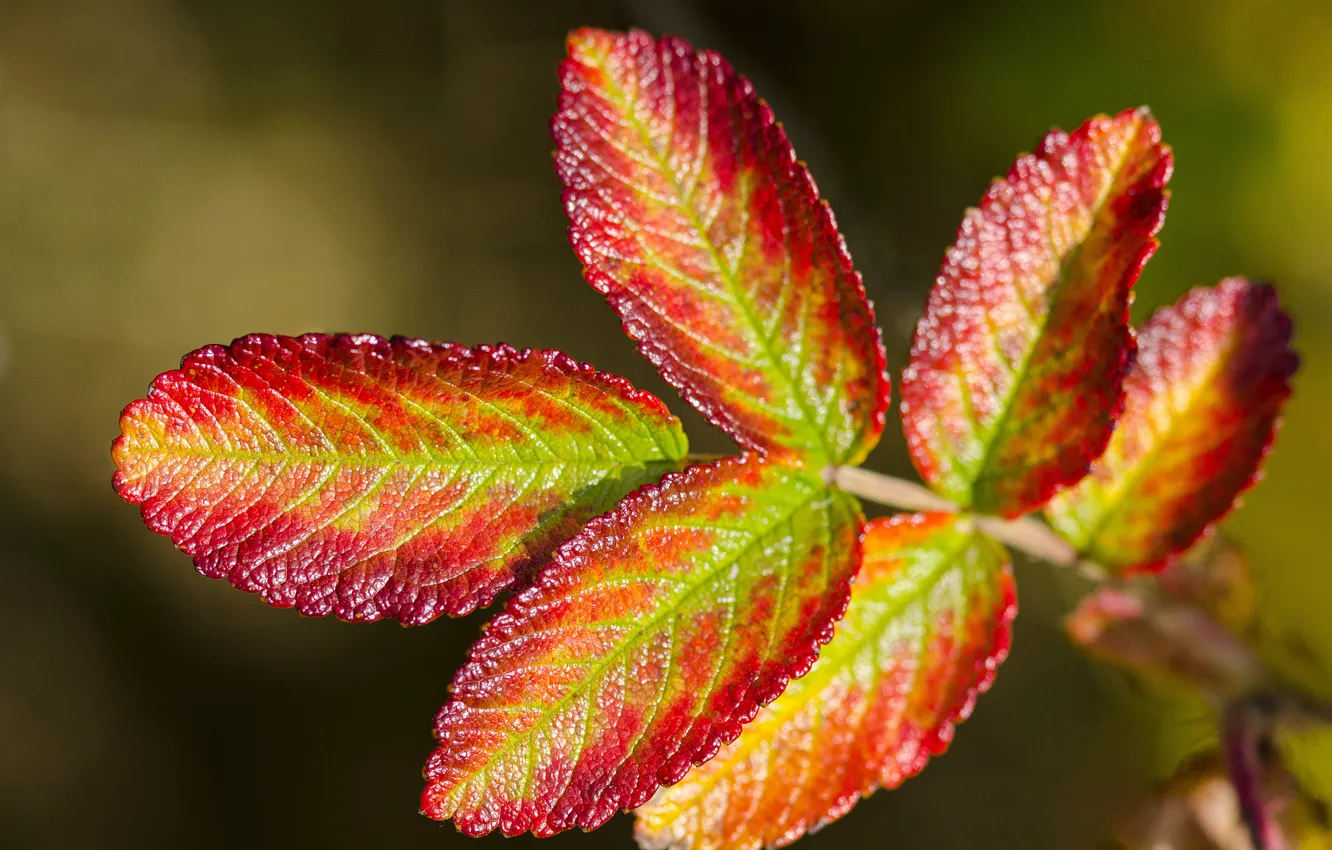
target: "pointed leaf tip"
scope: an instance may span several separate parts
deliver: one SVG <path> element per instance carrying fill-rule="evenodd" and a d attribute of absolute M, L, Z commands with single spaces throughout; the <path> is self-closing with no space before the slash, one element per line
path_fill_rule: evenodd
<path fill-rule="evenodd" d="M 1299 359 L 1290 345 L 1292 326 L 1271 286 L 1229 277 L 1214 287 L 1194 289 L 1175 305 L 1158 310 L 1139 334 L 1139 352 L 1127 380 L 1125 412 L 1111 442 L 1087 479 L 1054 499 L 1046 511 L 1054 528 L 1085 554 L 1112 569 L 1156 569 L 1190 546 L 1231 509 L 1239 495 L 1254 483 L 1273 440 Z"/>
<path fill-rule="evenodd" d="M 621 33 L 579 29 L 569 37 L 569 54 L 561 68 L 562 92 L 552 127 L 571 240 L 591 284 L 604 294 L 641 350 L 689 402 L 746 448 L 814 466 L 858 463 L 880 439 L 890 394 L 883 347 L 865 291 L 829 210 L 770 109 L 722 57 L 670 36 L 657 40 L 642 31 Z"/>
<path fill-rule="evenodd" d="M 645 803 L 660 785 L 678 781 L 692 763 L 705 761 L 766 703 L 779 695 L 789 678 L 807 671 L 845 607 L 851 579 L 859 565 L 861 517 L 854 500 L 807 474 L 750 456 L 690 468 L 638 491 L 563 546 L 532 588 L 517 595 L 489 625 L 453 681 L 451 701 L 439 713 L 435 726 L 440 745 L 428 761 L 422 808 L 431 818 L 452 819 L 462 832 L 549 835 L 572 827 L 597 828 L 617 811 Z"/>
<path fill-rule="evenodd" d="M 140 508 L 146 524 L 192 556 L 199 572 L 261 595 L 270 604 L 354 621 L 396 617 L 407 624 L 468 613 L 538 566 L 587 519 L 611 507 L 623 494 L 677 466 L 687 448 L 680 424 L 655 397 L 557 352 L 484 345 L 475 349 L 395 337 L 307 335 L 299 338 L 257 335 L 195 351 L 154 381 L 147 397 L 126 407 L 113 449 L 116 491 Z"/>
<path fill-rule="evenodd" d="M 1006 177 L 990 186 L 979 207 L 968 212 L 946 257 L 917 330 L 902 381 L 902 420 L 912 458 L 923 478 L 956 503 L 984 512 L 1015 516 L 1039 507 L 1057 491 L 1078 481 L 1105 447 L 1122 404 L 1122 384 L 1134 347 L 1127 316 L 1133 283 L 1158 244 L 1155 235 L 1164 221 L 1173 158 L 1149 112 L 1144 108 L 1092 118 L 1072 133 L 1050 132 L 1033 153 L 1019 158 Z"/>

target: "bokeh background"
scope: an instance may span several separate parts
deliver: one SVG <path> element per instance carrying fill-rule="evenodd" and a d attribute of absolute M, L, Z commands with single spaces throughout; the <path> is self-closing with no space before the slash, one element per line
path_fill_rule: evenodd
<path fill-rule="evenodd" d="M 1258 566 L 1264 622 L 1275 643 L 1304 648 L 1294 674 L 1325 688 L 1332 663 L 1332 568 L 1327 555 L 1332 423 L 1332 5 L 1324 0 L 955 0 L 931 3 L 752 0 L 0 0 L 0 846 L 30 848 L 463 847 L 467 840 L 415 813 L 431 719 L 482 617 L 412 629 L 305 619 L 198 576 L 167 540 L 150 534 L 111 491 L 109 445 L 120 409 L 188 350 L 250 332 L 359 331 L 561 348 L 680 403 L 633 351 L 568 250 L 546 131 L 565 31 L 583 24 L 671 31 L 726 53 L 771 102 L 833 205 L 882 318 L 895 368 L 963 208 L 1049 127 L 1148 102 L 1178 155 L 1164 245 L 1139 285 L 1140 316 L 1196 285 L 1238 272 L 1275 280 L 1295 318 L 1305 365 L 1266 479 L 1227 526 Z M 1013 655 L 948 754 L 899 791 L 878 794 L 802 847 L 1069 848 L 1096 846 L 1125 806 L 1210 734 L 1203 708 L 1164 697 L 1083 659 L 1065 643 L 1057 622 L 1081 587 L 1040 565 L 1019 567 L 1023 605 Z M 628 817 L 595 832 L 550 840 L 551 847 L 631 847 Z M 910 475 L 899 433 L 892 427 L 870 465 Z M 725 451 L 726 441 L 694 415 L 685 416 L 698 451 Z M 1298 746 L 1301 757 L 1332 784 L 1332 747 Z"/>

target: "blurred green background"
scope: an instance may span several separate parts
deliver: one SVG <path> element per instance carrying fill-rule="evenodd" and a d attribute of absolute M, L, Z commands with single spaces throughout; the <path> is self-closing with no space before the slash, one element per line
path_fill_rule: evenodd
<path fill-rule="evenodd" d="M 636 355 L 567 248 L 547 134 L 565 31 L 582 24 L 670 31 L 725 52 L 771 102 L 833 205 L 881 315 L 895 368 L 964 208 L 1048 128 L 1139 103 L 1151 104 L 1179 161 L 1163 246 L 1138 287 L 1141 316 L 1196 285 L 1239 272 L 1276 281 L 1295 318 L 1305 365 L 1266 479 L 1227 526 L 1255 558 L 1268 632 L 1308 647 L 1307 681 L 1326 686 L 1332 661 L 1332 575 L 1327 556 L 1332 390 L 1332 3 L 1249 0 L 958 0 L 934 3 L 656 0 L 0 0 L 0 846 L 32 848 L 463 847 L 467 840 L 415 813 L 432 718 L 482 616 L 415 629 L 308 620 L 206 579 L 111 492 L 109 447 L 119 410 L 188 350 L 249 332 L 358 331 L 560 348 L 681 403 Z M 901 790 L 877 795 L 801 847 L 1092 848 L 1139 793 L 1210 733 L 1203 709 L 1165 701 L 1070 650 L 1057 625 L 1079 586 L 1037 564 L 1019 567 L 1024 607 L 1012 657 L 949 753 Z M 549 847 L 630 847 L 630 821 L 622 816 L 597 833 L 551 839 Z M 870 466 L 910 475 L 900 436 L 892 426 Z M 692 414 L 685 417 L 698 451 L 725 451 L 727 442 Z M 1332 785 L 1332 747 L 1302 754 Z"/>

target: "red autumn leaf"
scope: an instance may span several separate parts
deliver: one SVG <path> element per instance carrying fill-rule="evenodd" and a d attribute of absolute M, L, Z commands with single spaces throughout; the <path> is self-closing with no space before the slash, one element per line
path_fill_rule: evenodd
<path fill-rule="evenodd" d="M 679 422 L 652 396 L 554 351 L 517 351 L 506 346 L 470 348 L 397 338 L 312 335 L 297 338 L 255 335 L 188 354 L 179 369 L 157 377 L 147 397 L 126 407 L 113 449 L 116 492 L 141 508 L 146 524 L 193 557 L 199 572 L 261 595 L 269 604 L 355 620 L 397 617 L 406 623 L 423 623 L 443 613 L 461 615 L 489 602 L 518 577 L 543 563 L 559 544 L 633 488 L 677 466 L 687 447 Z"/>
<path fill-rule="evenodd" d="M 931 756 L 943 752 L 952 740 L 954 725 L 970 715 L 977 695 L 988 688 L 1010 645 L 1010 625 L 1016 612 L 1014 584 L 1003 548 L 977 531 L 970 519 L 944 513 L 894 517 L 867 525 L 863 539 L 863 566 L 854 584 L 850 606 L 811 672 L 795 681 L 720 753 L 638 811 L 637 834 L 641 845 L 652 850 L 746 850 L 782 846 L 845 814 L 859 799 L 880 787 L 892 788 L 922 770 Z"/>
<path fill-rule="evenodd" d="M 851 579 L 859 565 L 861 519 L 856 501 L 813 476 L 751 455 L 691 468 L 637 491 L 558 550 L 553 563 L 490 624 L 453 681 L 452 698 L 436 719 L 439 746 L 428 762 L 422 810 L 433 819 L 452 819 L 465 834 L 532 832 L 544 837 L 575 826 L 594 829 L 620 810 L 644 804 L 660 785 L 676 782 L 692 764 L 708 759 L 794 677 L 807 671 L 845 607 Z"/>
<path fill-rule="evenodd" d="M 1158 311 L 1139 334 L 1139 352 L 1126 383 L 1125 412 L 1111 442 L 1086 479 L 1051 502 L 1046 511 L 1054 527 L 1088 557 L 1116 570 L 1156 568 L 1189 546 L 1230 510 L 1239 494 L 1256 480 L 1261 462 L 1273 440 L 1282 407 L 1290 393 L 1288 380 L 1298 367 L 1298 357 L 1290 347 L 1291 325 L 1270 286 L 1254 284 L 1242 278 L 1229 278 L 1212 288 L 1196 288 L 1177 304 Z"/>
<path fill-rule="evenodd" d="M 623 35 L 585 28 L 570 35 L 558 111 L 552 123 L 572 242 L 590 283 L 603 293 L 643 352 L 694 406 L 748 449 L 805 460 L 815 466 L 859 463 L 878 440 L 889 400 L 884 353 L 871 308 L 832 215 L 769 108 L 721 56 L 670 37 L 655 40 L 640 30 Z"/>
<path fill-rule="evenodd" d="M 977 209 L 969 210 L 947 255 L 916 333 L 902 384 L 902 419 L 912 457 L 921 476 L 948 498 L 978 511 L 1015 516 L 1039 507 L 1060 488 L 1076 483 L 1106 446 L 1122 404 L 1122 380 L 1134 350 L 1128 318 L 1131 288 L 1155 248 L 1168 197 L 1164 188 L 1172 169 L 1171 149 L 1161 144 L 1159 127 L 1144 108 L 1093 118 L 1069 135 L 1058 130 L 1046 136 L 1035 153 L 1019 158 L 1005 179 L 994 182 Z"/>

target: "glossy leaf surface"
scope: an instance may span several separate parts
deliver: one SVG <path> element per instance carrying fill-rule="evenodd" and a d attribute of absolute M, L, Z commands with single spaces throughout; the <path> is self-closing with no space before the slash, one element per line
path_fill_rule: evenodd
<path fill-rule="evenodd" d="M 1173 156 L 1160 142 L 1160 128 L 1145 110 L 1128 110 L 1114 117 L 1096 116 L 1071 134 L 1054 130 L 1033 153 L 1019 158 L 1006 177 L 993 183 L 977 209 L 969 210 L 946 257 L 917 330 L 902 384 L 902 417 L 909 448 L 920 475 L 949 499 L 982 512 L 1015 516 L 1041 506 L 1055 491 L 1078 481 L 1107 444 L 1122 402 L 1122 382 L 1133 352 L 1133 337 L 1127 321 L 1131 287 L 1158 244 L 1155 237 L 1164 219 Z"/>
<path fill-rule="evenodd" d="M 259 594 L 272 605 L 359 621 L 394 616 L 410 624 L 470 612 L 545 560 L 588 519 L 614 505 L 623 494 L 677 466 L 687 447 L 679 422 L 652 396 L 554 351 L 516 351 L 505 346 L 476 348 L 367 336 L 310 335 L 298 338 L 256 335 L 198 350 L 154 381 L 147 398 L 127 406 L 113 449 L 116 491 L 140 507 L 146 524 L 192 556 L 200 572 Z"/>
<path fill-rule="evenodd" d="M 865 530 L 863 567 L 854 584 L 850 606 L 815 666 L 747 725 L 739 738 L 638 812 L 637 835 L 645 849 L 686 848 L 693 850 L 747 850 L 784 845 L 846 813 L 862 797 L 881 787 L 892 788 L 919 771 L 952 741 L 954 724 L 968 717 L 978 693 L 987 689 L 1008 649 L 1016 596 L 1006 554 L 998 544 L 975 532 L 968 521 L 951 514 L 925 514 L 874 521 Z"/>
<path fill-rule="evenodd" d="M 860 462 L 879 439 L 889 398 L 883 348 L 864 289 L 829 210 L 770 109 L 722 57 L 670 37 L 657 40 L 640 31 L 622 34 L 586 29 L 570 35 L 558 111 L 552 123 L 571 239 L 590 283 L 603 293 L 643 352 L 696 408 L 748 449 L 806 459 L 813 466 Z"/>
<path fill-rule="evenodd" d="M 1053 501 L 1046 511 L 1054 528 L 1090 558 L 1112 568 L 1151 568 L 1189 547 L 1211 525 L 1229 511 L 1239 494 L 1253 483 L 1274 435 L 1282 405 L 1290 394 L 1288 380 L 1299 364 L 1290 346 L 1291 325 L 1271 287 L 1232 277 L 1211 288 L 1194 289 L 1176 305 L 1158 311 L 1139 334 L 1139 353 L 1126 384 L 1126 410 L 1110 444 L 1088 478 Z"/>
<path fill-rule="evenodd" d="M 436 719 L 439 747 L 429 760 L 422 808 L 431 818 L 452 818 L 461 831 L 474 835 L 492 831 L 548 835 L 571 827 L 596 828 L 620 809 L 644 804 L 660 785 L 678 781 L 692 763 L 707 759 L 765 704 L 778 695 L 790 677 L 806 671 L 846 605 L 850 582 L 859 564 L 861 520 L 855 501 L 815 477 L 750 456 L 690 468 L 634 493 L 562 547 L 533 587 L 516 596 L 488 628 L 453 681 L 452 698 Z"/>

